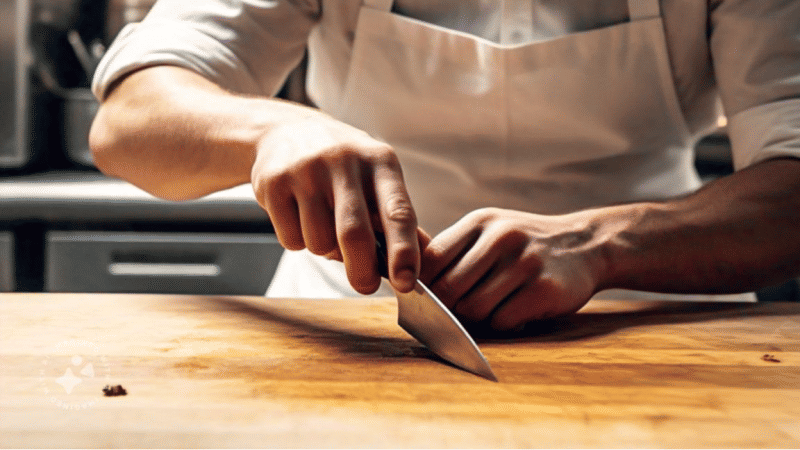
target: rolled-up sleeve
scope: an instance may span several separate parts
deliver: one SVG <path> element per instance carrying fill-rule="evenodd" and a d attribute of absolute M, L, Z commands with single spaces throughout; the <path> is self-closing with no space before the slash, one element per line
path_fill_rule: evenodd
<path fill-rule="evenodd" d="M 117 36 L 99 65 L 92 82 L 92 89 L 97 98 L 104 98 L 110 86 L 121 77 L 141 68 L 157 65 L 175 65 L 195 71 L 230 91 L 253 95 L 273 95 L 279 90 L 289 73 L 303 57 L 309 33 L 319 19 L 320 7 L 318 0 L 297 1 L 281 0 L 159 0 L 142 22 L 128 25 Z"/>
<path fill-rule="evenodd" d="M 734 166 L 739 169 L 773 157 L 800 157 L 800 2 L 793 0 L 719 0 L 712 3 L 710 21 L 711 49 L 718 86 L 728 122 L 728 131 L 731 138 Z"/>

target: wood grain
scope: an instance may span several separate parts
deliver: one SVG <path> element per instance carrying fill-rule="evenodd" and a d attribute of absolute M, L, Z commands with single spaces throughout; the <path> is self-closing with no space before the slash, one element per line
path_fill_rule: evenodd
<path fill-rule="evenodd" d="M 479 344 L 501 382 L 492 383 L 441 362 L 396 325 L 396 303 L 391 299 L 291 300 L 239 297 L 77 294 L 0 294 L 0 445 L 7 447 L 691 447 L 800 447 L 800 305 L 595 301 L 574 316 L 538 324 L 519 335 L 479 339 Z M 129 393 L 123 397 L 103 397 L 105 384 L 121 384 Z M 58 381 L 69 369 L 81 380 L 69 393 Z M 92 363 L 93 373 L 79 373 Z"/>

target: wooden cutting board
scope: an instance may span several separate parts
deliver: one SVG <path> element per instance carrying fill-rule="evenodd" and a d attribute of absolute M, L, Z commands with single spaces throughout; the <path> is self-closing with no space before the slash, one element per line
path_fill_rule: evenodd
<path fill-rule="evenodd" d="M 242 297 L 76 294 L 0 294 L 0 445 L 7 447 L 706 447 L 800 447 L 800 304 L 733 304 L 595 301 L 574 317 L 543 323 L 523 336 L 478 342 L 501 382 L 492 383 L 441 362 L 396 326 L 396 305 L 393 299 L 288 300 Z M 129 392 L 125 396 L 105 397 L 102 387 L 120 384 Z"/>

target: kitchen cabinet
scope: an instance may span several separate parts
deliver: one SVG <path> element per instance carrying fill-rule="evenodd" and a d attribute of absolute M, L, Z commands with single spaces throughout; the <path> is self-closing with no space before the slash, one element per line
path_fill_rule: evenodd
<path fill-rule="evenodd" d="M 32 292 L 111 292 L 240 295 L 264 295 L 283 250 L 278 243 L 267 215 L 255 200 L 251 187 L 247 185 L 216 193 L 195 201 L 171 202 L 158 199 L 125 182 L 109 178 L 95 172 L 82 171 L 32 175 L 0 179 L 0 227 L 7 242 L 13 242 L 16 249 L 13 261 L 8 244 L 0 244 L 0 290 Z M 1 270 L 6 263 L 10 270 Z"/>
<path fill-rule="evenodd" d="M 266 234 L 204 233 L 134 233 L 67 231 L 47 231 L 45 238 L 45 290 L 49 292 L 166 293 L 237 295 L 256 295 L 265 293 L 277 265 L 282 249 L 274 235 Z"/>

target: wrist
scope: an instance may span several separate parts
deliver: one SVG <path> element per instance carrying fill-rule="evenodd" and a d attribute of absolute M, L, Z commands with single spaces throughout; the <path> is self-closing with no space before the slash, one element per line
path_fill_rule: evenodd
<path fill-rule="evenodd" d="M 653 267 L 652 261 L 648 262 L 649 255 L 644 237 L 648 235 L 652 223 L 669 223 L 669 205 L 652 202 L 642 202 L 623 205 L 598 208 L 577 213 L 584 215 L 585 227 L 592 232 L 590 265 L 595 275 L 597 283 L 597 291 L 608 289 L 635 289 L 641 286 L 640 276 L 644 275 L 643 269 Z"/>

